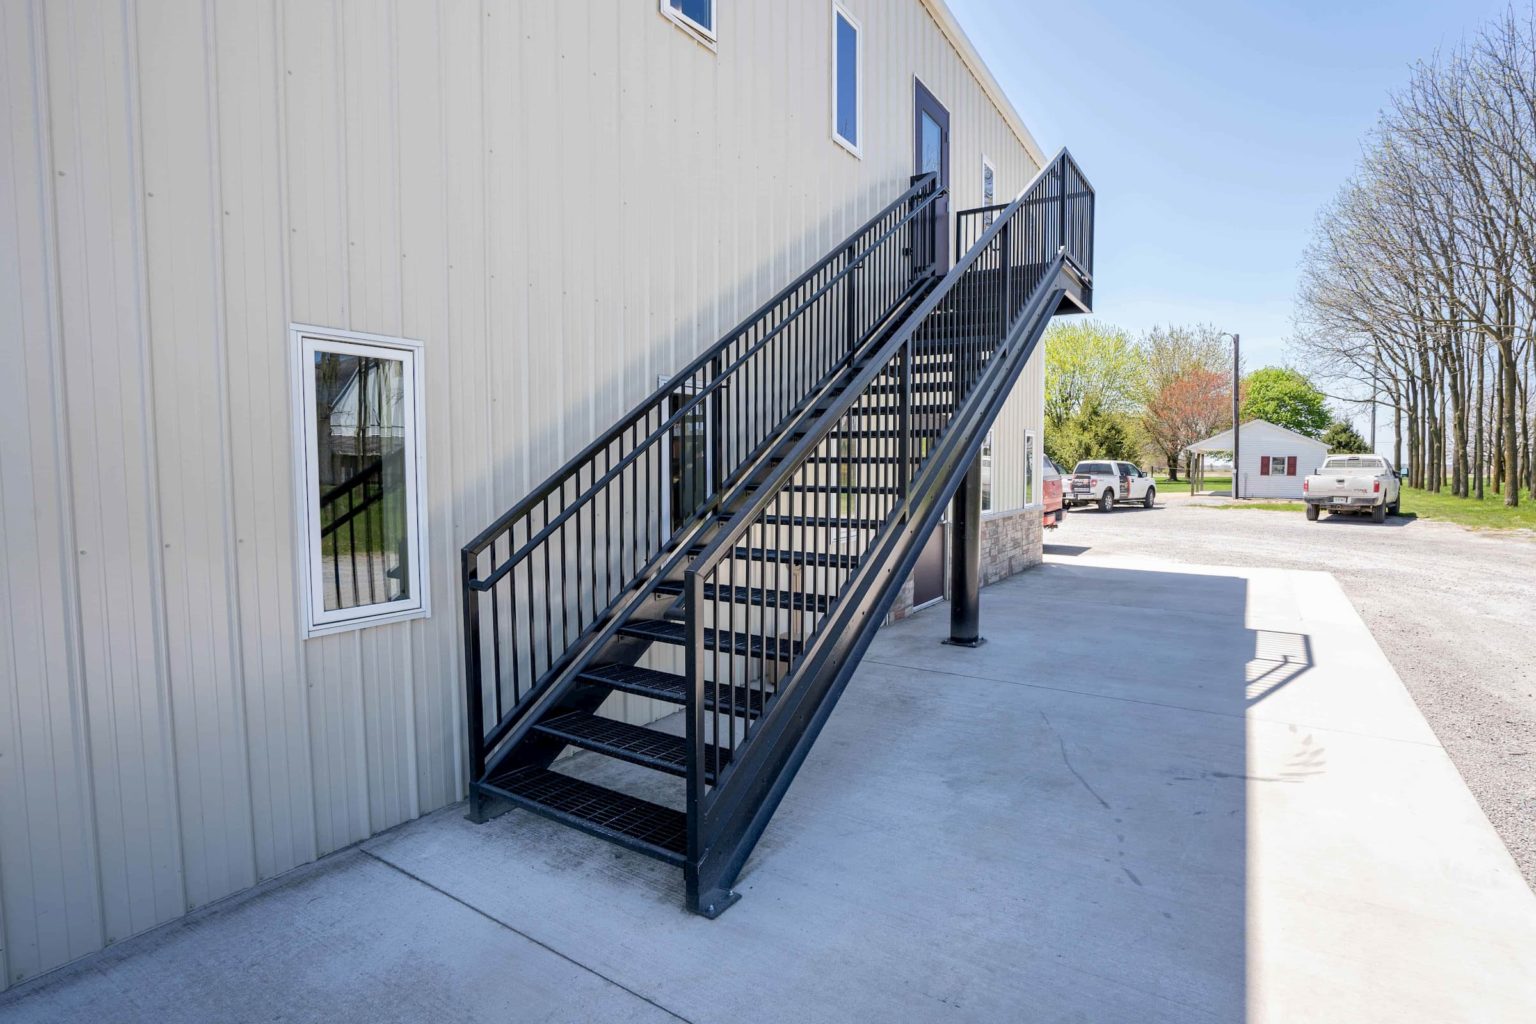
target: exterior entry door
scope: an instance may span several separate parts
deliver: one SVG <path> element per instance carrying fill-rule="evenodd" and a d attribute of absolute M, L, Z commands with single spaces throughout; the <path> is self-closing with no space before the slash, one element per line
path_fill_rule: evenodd
<path fill-rule="evenodd" d="M 950 175 L 949 134 L 949 113 L 919 80 L 914 79 L 915 91 L 915 175 L 938 172 L 940 188 L 947 189 Z M 949 219 L 950 204 L 947 194 L 936 202 L 934 250 L 936 255 L 936 271 L 942 274 L 950 267 L 949 241 L 951 233 Z"/>
<path fill-rule="evenodd" d="M 949 179 L 949 114 L 920 81 L 914 80 L 915 90 L 914 140 L 915 146 L 915 174 L 938 172 L 940 188 L 947 188 Z M 946 528 L 941 522 L 928 538 L 913 572 L 913 605 L 920 606 L 944 597 Z M 934 250 L 936 260 L 935 271 L 942 274 L 950 267 L 949 239 L 950 235 L 949 204 L 947 195 L 936 202 Z"/>

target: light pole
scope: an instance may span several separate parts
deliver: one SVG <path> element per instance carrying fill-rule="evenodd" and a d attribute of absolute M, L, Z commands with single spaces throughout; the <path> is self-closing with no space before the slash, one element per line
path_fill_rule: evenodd
<path fill-rule="evenodd" d="M 1240 474 L 1239 470 L 1240 426 L 1239 418 L 1240 408 L 1239 386 L 1240 374 L 1240 336 L 1236 333 L 1222 332 L 1217 337 L 1230 337 L 1232 341 L 1232 446 L 1233 453 L 1232 466 L 1232 499 L 1239 499 L 1239 488 Z"/>

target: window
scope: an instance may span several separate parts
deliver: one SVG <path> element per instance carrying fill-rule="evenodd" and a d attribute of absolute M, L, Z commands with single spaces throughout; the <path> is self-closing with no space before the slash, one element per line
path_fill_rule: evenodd
<path fill-rule="evenodd" d="M 834 140 L 855 155 L 861 155 L 861 117 L 862 101 L 860 25 L 839 3 L 833 3 L 832 115 Z"/>
<path fill-rule="evenodd" d="M 1270 456 L 1268 460 L 1269 464 L 1267 472 L 1270 475 L 1282 476 L 1286 475 L 1286 457 L 1282 456 Z"/>
<path fill-rule="evenodd" d="M 1037 475 L 1035 434 L 1031 431 L 1026 431 L 1024 437 L 1024 505 L 1032 505 L 1037 501 L 1036 490 L 1036 481 Z"/>
<path fill-rule="evenodd" d="M 664 455 L 664 476 L 668 482 L 667 492 L 663 497 L 665 508 L 663 518 L 673 533 L 701 509 L 709 496 L 712 459 L 710 441 L 713 433 L 709 428 L 708 409 L 712 399 L 707 398 L 691 408 L 684 409 L 698 392 L 698 387 L 684 383 L 671 394 L 668 416 L 683 413 L 671 429 Z M 670 378 L 662 376 L 657 383 L 666 385 Z"/>
<path fill-rule="evenodd" d="M 299 415 L 295 427 L 297 490 L 302 547 L 306 637 L 428 615 L 422 497 L 420 343 L 358 334 L 294 327 L 291 332 L 295 366 L 295 396 Z"/>
<path fill-rule="evenodd" d="M 660 0 L 660 11 L 681 27 L 712 43 L 716 40 L 715 19 L 715 0 Z"/>
<path fill-rule="evenodd" d="M 981 473 L 981 510 L 984 514 L 994 511 L 993 456 L 993 435 L 989 431 L 980 452 Z"/>
<path fill-rule="evenodd" d="M 985 207 L 995 205 L 996 183 L 995 169 L 987 158 L 982 157 L 982 200 L 981 205 Z M 996 211 L 989 211 L 983 215 L 983 223 L 989 226 L 996 216 Z"/>

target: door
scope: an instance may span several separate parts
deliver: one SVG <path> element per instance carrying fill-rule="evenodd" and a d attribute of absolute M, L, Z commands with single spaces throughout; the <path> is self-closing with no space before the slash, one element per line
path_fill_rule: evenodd
<path fill-rule="evenodd" d="M 940 188 L 947 189 L 949 181 L 949 113 L 919 80 L 914 79 L 915 89 L 915 175 L 938 172 Z M 947 194 L 935 203 L 933 250 L 936 262 L 935 270 L 940 273 L 947 271 L 950 265 L 949 240 L 951 232 L 949 218 L 949 202 Z"/>
<path fill-rule="evenodd" d="M 945 553 L 946 525 L 941 522 L 933 531 L 923 549 L 913 570 L 914 589 L 913 594 L 913 607 L 919 607 L 941 599 L 944 595 Z"/>
<path fill-rule="evenodd" d="M 935 172 L 939 175 L 939 187 L 947 189 L 949 178 L 949 114 L 920 81 L 915 80 L 914 137 L 914 173 L 918 175 Z M 944 593 L 946 527 L 941 521 L 927 540 L 913 573 L 914 583 L 913 604 L 920 606 L 942 598 Z M 947 195 L 935 202 L 934 233 L 932 242 L 936 273 L 943 274 L 950 266 L 949 239 L 949 204 Z"/>

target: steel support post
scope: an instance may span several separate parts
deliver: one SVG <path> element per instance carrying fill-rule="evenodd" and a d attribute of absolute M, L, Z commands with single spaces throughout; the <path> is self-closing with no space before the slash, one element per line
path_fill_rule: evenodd
<path fill-rule="evenodd" d="M 981 461 L 979 453 L 966 473 L 954 496 L 951 513 L 951 634 L 944 644 L 977 648 L 985 641 L 979 634 L 980 545 L 981 507 Z"/>

